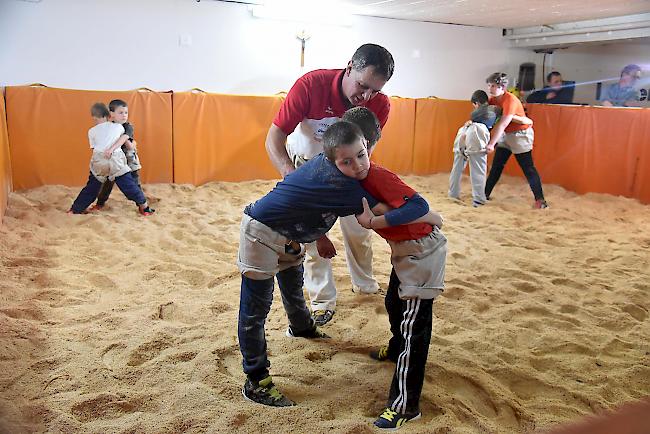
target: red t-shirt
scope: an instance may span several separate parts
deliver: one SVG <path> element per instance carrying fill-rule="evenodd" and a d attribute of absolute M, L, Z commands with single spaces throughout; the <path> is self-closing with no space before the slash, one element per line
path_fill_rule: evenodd
<path fill-rule="evenodd" d="M 371 161 L 369 172 L 366 178 L 360 182 L 362 187 L 369 193 L 379 201 L 384 203 L 394 208 L 399 208 L 415 195 L 416 191 L 414 190 L 405 183 L 395 174 Z M 376 232 L 384 238 L 393 241 L 416 240 L 428 235 L 433 230 L 432 226 L 426 223 L 412 223 L 410 224 L 390 227 L 376 230 Z"/>
<path fill-rule="evenodd" d="M 322 150 L 321 138 L 324 132 L 330 125 L 339 120 L 347 109 L 342 98 L 341 86 L 344 70 L 317 70 L 309 72 L 298 79 L 290 90 L 273 122 L 278 127 L 289 136 L 288 143 L 295 153 L 311 158 Z M 379 93 L 362 105 L 372 111 L 377 117 L 382 128 L 386 124 L 390 109 L 390 100 L 386 95 Z M 301 128 L 295 128 L 301 123 Z"/>
<path fill-rule="evenodd" d="M 518 98 L 509 92 L 505 92 L 499 99 L 492 97 L 489 100 L 489 104 L 498 106 L 502 108 L 502 116 L 511 115 L 526 116 L 522 103 Z M 520 124 L 511 122 L 504 130 L 508 133 L 529 128 L 529 125 Z"/>

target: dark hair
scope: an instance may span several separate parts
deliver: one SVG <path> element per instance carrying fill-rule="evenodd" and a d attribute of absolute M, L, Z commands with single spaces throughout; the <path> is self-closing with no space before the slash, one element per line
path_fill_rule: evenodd
<path fill-rule="evenodd" d="M 370 66 L 374 66 L 374 72 L 382 75 L 387 81 L 392 77 L 394 70 L 394 61 L 390 52 L 383 47 L 378 45 L 369 43 L 361 46 L 356 50 L 352 57 L 351 62 L 352 66 L 355 70 L 360 71 Z"/>
<path fill-rule="evenodd" d="M 547 73 L 546 81 L 549 82 L 551 81 L 552 77 L 556 76 L 560 76 L 561 78 L 561 73 L 560 73 L 556 71 L 553 71 L 548 74 Z"/>
<path fill-rule="evenodd" d="M 488 76 L 486 80 L 486 83 L 493 83 L 500 86 L 507 87 L 509 80 L 507 74 L 499 72 L 495 72 Z"/>
<path fill-rule="evenodd" d="M 109 116 L 109 110 L 105 104 L 100 102 L 93 104 L 90 111 L 92 116 L 98 118 L 108 118 Z"/>
<path fill-rule="evenodd" d="M 355 107 L 346 111 L 342 117 L 342 120 L 350 122 L 358 126 L 361 130 L 368 144 L 368 148 L 372 148 L 377 143 L 381 137 L 381 129 L 379 121 L 375 114 L 372 111 L 365 107 Z"/>
<path fill-rule="evenodd" d="M 487 94 L 485 91 L 481 90 L 475 90 L 471 97 L 471 103 L 475 103 L 480 105 L 487 104 L 489 99 Z"/>
<path fill-rule="evenodd" d="M 323 147 L 325 156 L 332 162 L 336 161 L 335 150 L 342 146 L 348 146 L 363 138 L 363 134 L 360 128 L 351 122 L 341 120 L 331 125 L 325 132 L 323 136 Z"/>
<path fill-rule="evenodd" d="M 633 75 L 634 73 L 639 72 L 642 70 L 640 66 L 635 64 L 630 64 L 625 66 L 621 72 L 621 77 L 624 73 L 625 74 Z"/>
<path fill-rule="evenodd" d="M 124 101 L 119 99 L 115 99 L 109 102 L 109 110 L 112 112 L 114 112 L 117 108 L 122 107 L 128 107 L 127 103 Z"/>

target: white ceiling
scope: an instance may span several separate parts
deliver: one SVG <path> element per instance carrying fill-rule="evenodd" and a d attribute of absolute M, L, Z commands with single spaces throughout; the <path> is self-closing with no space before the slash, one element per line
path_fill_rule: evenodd
<path fill-rule="evenodd" d="M 339 0 L 341 4 L 350 6 L 355 14 L 390 18 L 502 28 L 512 28 L 561 23 L 650 12 L 650 0 Z M 263 0 L 242 1 L 242 2 L 260 4 Z"/>

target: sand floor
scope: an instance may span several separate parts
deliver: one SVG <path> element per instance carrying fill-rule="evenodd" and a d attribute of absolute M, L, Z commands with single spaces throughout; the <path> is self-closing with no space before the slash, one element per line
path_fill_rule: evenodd
<path fill-rule="evenodd" d="M 300 405 L 286 409 L 267 408 L 243 401 L 239 390 L 243 382 L 236 333 L 240 278 L 235 263 L 242 206 L 268 192 L 273 182 L 212 183 L 198 188 L 184 185 L 149 185 L 145 191 L 157 200 L 155 217 L 141 218 L 116 190 L 104 213 L 74 217 L 64 213 L 79 190 L 53 185 L 11 195 L 0 239 L 0 432 L 139 433 L 267 432 L 272 433 L 372 433 L 371 423 L 383 408 L 394 365 L 371 361 L 367 351 L 388 341 L 388 324 L 382 297 L 352 294 L 337 224 L 333 238 L 341 254 L 333 261 L 340 294 L 334 322 L 325 327 L 332 340 L 316 342 L 284 337 L 286 322 L 278 292 L 266 326 L 275 384 Z M 447 175 L 405 178 L 445 215 L 449 250 L 445 294 L 434 303 L 434 327 L 422 400 L 423 418 L 402 428 L 403 433 L 525 433 L 650 395 L 650 208 L 630 199 L 595 194 L 580 196 L 551 185 L 546 187 L 550 210 L 532 211 L 530 190 L 521 178 L 505 178 L 497 188 L 492 202 L 480 209 L 446 199 Z M 374 238 L 376 276 L 385 286 L 390 270 L 388 245 L 378 236 Z"/>

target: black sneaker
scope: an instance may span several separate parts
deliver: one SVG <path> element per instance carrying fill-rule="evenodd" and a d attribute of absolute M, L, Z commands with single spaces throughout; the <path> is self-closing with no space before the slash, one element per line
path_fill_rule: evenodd
<path fill-rule="evenodd" d="M 388 348 L 387 346 L 383 346 L 379 348 L 379 349 L 371 351 L 369 354 L 372 359 L 379 361 L 384 361 L 389 360 L 393 362 L 397 361 L 390 357 L 388 352 Z"/>
<path fill-rule="evenodd" d="M 375 420 L 374 425 L 379 428 L 385 430 L 393 431 L 397 430 L 408 421 L 419 419 L 421 417 L 421 413 L 404 414 L 398 413 L 394 411 L 387 407 L 380 416 Z"/>
<path fill-rule="evenodd" d="M 272 381 L 271 375 L 257 382 L 247 379 L 242 389 L 242 394 L 246 400 L 264 405 L 276 407 L 286 407 L 293 406 L 296 404 L 287 398 L 280 392 L 278 390 Z"/>
<path fill-rule="evenodd" d="M 292 330 L 291 326 L 289 326 L 286 331 L 286 336 L 292 338 L 298 338 L 298 337 L 310 339 L 326 339 L 331 337 L 321 331 L 315 326 L 311 329 L 297 333 Z"/>
<path fill-rule="evenodd" d="M 314 321 L 317 326 L 323 326 L 329 322 L 333 317 L 335 312 L 332 310 L 315 310 L 312 315 L 312 317 Z"/>

